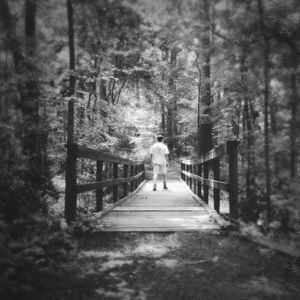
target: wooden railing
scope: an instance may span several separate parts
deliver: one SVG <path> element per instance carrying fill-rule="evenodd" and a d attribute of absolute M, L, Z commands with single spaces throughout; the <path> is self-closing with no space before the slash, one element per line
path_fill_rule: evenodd
<path fill-rule="evenodd" d="M 238 216 L 238 147 L 239 141 L 228 141 L 226 144 L 218 146 L 199 158 L 195 160 L 181 159 L 181 177 L 187 184 L 194 193 L 206 203 L 208 203 L 209 197 L 209 188 L 213 189 L 213 194 L 214 208 L 219 214 L 220 210 L 220 189 L 229 192 L 229 207 L 230 217 L 235 220 Z M 225 155 L 228 155 L 229 171 L 228 181 L 220 181 L 220 158 Z M 213 171 L 213 179 L 209 179 L 209 170 Z"/>
<path fill-rule="evenodd" d="M 74 143 L 74 102 L 70 99 L 68 109 L 68 138 L 66 146 L 67 150 L 66 167 L 65 216 L 67 222 L 69 223 L 75 220 L 77 208 L 77 194 L 86 192 L 96 190 L 96 211 L 103 211 L 103 197 L 104 195 L 103 188 L 113 186 L 113 203 L 117 202 L 119 199 L 119 188 L 121 184 L 123 188 L 123 193 L 120 198 L 127 196 L 129 192 L 133 192 L 145 178 L 145 169 L 143 161 L 134 161 L 122 158 L 118 156 L 105 152 L 99 151 Z M 89 159 L 96 161 L 96 181 L 94 182 L 83 184 L 77 184 L 77 159 L 79 158 Z M 104 176 L 111 173 L 113 178 L 103 180 Z M 122 175 L 120 172 L 122 169 Z"/>

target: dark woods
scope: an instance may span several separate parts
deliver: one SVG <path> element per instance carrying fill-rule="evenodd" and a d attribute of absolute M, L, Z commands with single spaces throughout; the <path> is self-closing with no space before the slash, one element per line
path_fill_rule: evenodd
<path fill-rule="evenodd" d="M 125 157 L 144 158 L 155 134 L 159 132 L 165 135 L 174 160 L 183 156 L 195 157 L 228 140 L 240 140 L 239 158 L 240 170 L 239 213 L 243 220 L 257 222 L 266 230 L 270 227 L 287 230 L 299 228 L 299 159 L 297 151 L 299 147 L 299 92 L 300 10 L 298 1 L 261 0 L 163 1 L 130 0 L 126 1 L 96 0 L 37 1 L 33 0 L 16 1 L 0 0 L 0 45 L 1 83 L 0 156 L 1 172 L 0 176 L 1 216 L 5 222 L 11 222 L 38 212 L 49 217 L 51 204 L 58 196 L 53 184 L 57 176 L 62 176 L 65 167 L 66 117 L 67 101 L 76 96 L 75 140 L 91 147 L 121 154 Z M 81 162 L 82 182 L 94 176 L 92 164 Z"/>
<path fill-rule="evenodd" d="M 75 97 L 75 141 L 95 149 L 117 154 L 129 159 L 145 159 L 156 134 L 162 132 L 170 149 L 170 155 L 175 166 L 180 157 L 194 158 L 229 140 L 239 140 L 239 215 L 241 220 L 251 223 L 265 232 L 279 232 L 287 236 L 299 230 L 300 222 L 299 135 L 300 129 L 299 106 L 300 5 L 298 0 L 212 0 L 159 1 L 137 0 L 65 0 L 0 0 L 0 252 L 1 286 L 0 291 L 17 297 L 31 294 L 29 286 L 41 277 L 57 274 L 57 262 L 65 259 L 74 247 L 69 235 L 91 229 L 81 220 L 68 229 L 63 220 L 64 178 L 66 149 L 68 100 Z M 97 178 L 95 162 L 78 160 L 78 183 L 86 183 Z M 95 195 L 87 195 L 79 199 L 77 215 L 83 215 L 97 206 L 87 204 Z M 104 205 L 108 205 L 112 191 L 110 187 L 103 190 Z M 221 161 L 220 181 L 226 172 L 226 163 Z M 27 282 L 27 285 L 17 285 L 16 282 Z M 227 196 L 221 195 L 221 204 Z"/>

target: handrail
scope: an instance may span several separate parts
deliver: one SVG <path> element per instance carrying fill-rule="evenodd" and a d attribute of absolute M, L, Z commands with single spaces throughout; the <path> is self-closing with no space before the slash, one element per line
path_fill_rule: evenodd
<path fill-rule="evenodd" d="M 122 183 L 123 191 L 121 198 L 127 196 L 129 192 L 133 192 L 141 183 L 145 178 L 145 165 L 144 161 L 133 161 L 110 153 L 89 148 L 85 146 L 74 143 L 74 101 L 70 99 L 68 110 L 68 140 L 66 146 L 67 150 L 66 165 L 66 180 L 65 203 L 65 217 L 67 222 L 70 223 L 76 219 L 77 201 L 77 194 L 80 193 L 96 190 L 96 211 L 103 211 L 103 199 L 104 193 L 103 188 L 113 186 L 113 203 L 117 202 L 119 199 L 119 188 Z M 88 159 L 96 161 L 96 181 L 84 184 L 77 184 L 77 159 L 80 158 Z M 112 173 L 112 178 L 103 180 L 105 171 L 108 173 Z M 122 177 L 120 177 L 119 170 L 120 165 L 122 165 Z"/>
<path fill-rule="evenodd" d="M 79 145 L 75 145 L 77 146 L 78 156 L 79 158 L 83 158 L 95 160 L 102 160 L 108 162 L 125 164 L 125 163 L 129 165 L 138 165 L 142 163 L 144 161 L 134 161 L 127 159 L 121 157 L 111 153 L 97 150 L 89 148 L 85 146 Z"/>
<path fill-rule="evenodd" d="M 193 192 L 195 194 L 205 202 L 208 203 L 209 188 L 212 188 L 214 192 L 214 208 L 219 214 L 220 208 L 220 189 L 229 192 L 229 201 L 230 217 L 235 220 L 238 216 L 238 153 L 237 149 L 240 141 L 227 141 L 226 144 L 222 144 L 211 150 L 197 159 L 193 160 L 185 159 L 181 159 L 181 177 L 188 185 Z M 219 180 L 220 174 L 220 158 L 226 154 L 229 158 L 229 178 L 227 182 Z M 213 170 L 213 179 L 209 179 L 209 169 Z M 203 186 L 203 195 L 202 192 L 202 184 Z"/>

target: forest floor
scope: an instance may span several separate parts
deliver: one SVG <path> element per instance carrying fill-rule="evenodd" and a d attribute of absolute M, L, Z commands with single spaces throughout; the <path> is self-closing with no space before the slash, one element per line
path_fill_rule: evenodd
<path fill-rule="evenodd" d="M 234 238 L 229 232 L 211 231 L 213 232 L 167 233 L 103 233 L 99 232 L 87 233 L 77 238 L 78 252 L 71 260 L 65 262 L 57 268 L 57 272 L 49 278 L 45 277 L 36 279 L 35 292 L 28 299 L 51 299 L 94 300 L 98 299 L 143 300 L 149 299 L 162 300 L 230 299 L 249 300 L 277 299 L 292 300 L 300 299 L 300 277 L 299 268 L 294 264 L 292 259 L 247 241 Z"/>

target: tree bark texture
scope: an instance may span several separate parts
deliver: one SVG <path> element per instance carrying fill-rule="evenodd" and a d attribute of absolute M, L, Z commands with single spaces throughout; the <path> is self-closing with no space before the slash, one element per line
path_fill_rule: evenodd
<path fill-rule="evenodd" d="M 211 101 L 211 92 L 210 73 L 211 51 L 211 43 L 210 36 L 211 32 L 209 22 L 206 18 L 204 25 L 203 30 L 200 37 L 202 45 L 203 50 L 204 62 L 202 70 L 203 78 L 202 76 L 203 82 L 201 92 L 201 98 L 202 102 L 201 104 L 203 113 L 201 115 L 201 122 L 199 136 L 200 147 L 199 152 L 201 154 L 208 152 L 212 147 L 212 138 L 211 113 L 211 107 L 210 109 Z M 203 10 L 204 8 L 204 12 L 209 13 L 209 2 L 205 0 Z"/>
<path fill-rule="evenodd" d="M 75 91 L 75 84 L 76 80 L 74 72 L 75 72 L 75 52 L 74 31 L 74 17 L 72 0 L 67 0 L 67 6 L 68 24 L 68 28 L 69 48 L 69 67 L 70 71 L 69 84 L 69 96 L 74 95 Z"/>
<path fill-rule="evenodd" d="M 291 105 L 291 112 L 290 133 L 290 175 L 291 177 L 295 177 L 297 172 L 296 165 L 297 167 L 297 149 L 296 145 L 297 139 L 297 131 L 296 124 L 297 118 L 298 100 L 297 81 L 298 59 L 297 55 L 292 50 L 292 68 L 290 82 L 291 80 L 291 90 L 292 94 Z"/>
<path fill-rule="evenodd" d="M 260 21 L 261 31 L 264 43 L 263 46 L 263 52 L 264 60 L 263 71 L 264 93 L 263 97 L 264 99 L 264 131 L 265 163 L 265 197 L 267 212 L 267 216 L 269 222 L 271 218 L 271 202 L 270 197 L 271 191 L 270 168 L 270 161 L 269 138 L 269 80 L 270 82 L 269 73 L 269 64 L 270 46 L 270 42 L 268 37 L 265 31 L 264 18 L 264 6 L 262 0 L 257 0 L 258 6 L 258 12 L 260 17 Z"/>

